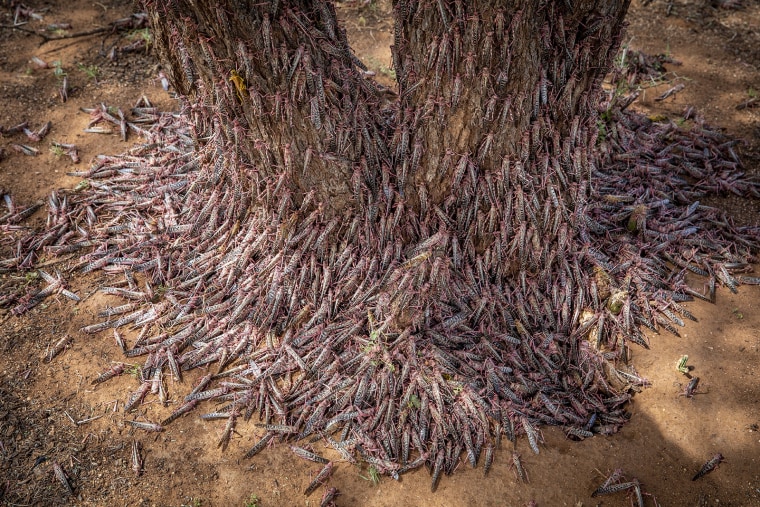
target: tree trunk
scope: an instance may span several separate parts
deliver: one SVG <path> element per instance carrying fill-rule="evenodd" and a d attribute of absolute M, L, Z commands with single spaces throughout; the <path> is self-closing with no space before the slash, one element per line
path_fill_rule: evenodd
<path fill-rule="evenodd" d="M 343 29 L 339 27 L 332 4 L 318 1 L 290 3 L 170 1 L 144 3 L 151 14 L 157 49 L 169 66 L 172 82 L 180 94 L 194 101 L 195 121 L 201 132 L 210 132 L 220 149 L 215 177 L 238 178 L 242 167 L 251 168 L 261 179 L 275 175 L 285 179 L 283 187 L 298 204 L 313 189 L 315 200 L 327 209 L 341 211 L 350 205 L 352 179 L 371 181 L 379 177 L 381 163 L 390 164 L 383 134 L 389 118 L 383 114 L 381 96 L 376 86 L 364 77 L 361 64 L 351 52 Z"/>
<path fill-rule="evenodd" d="M 451 472 L 464 446 L 471 462 L 502 433 L 526 432 L 535 450 L 535 424 L 546 423 L 582 427 L 601 399 L 608 420 L 621 421 L 619 406 L 627 399 L 603 381 L 588 384 L 604 362 L 583 343 L 582 312 L 602 315 L 604 294 L 590 293 L 589 265 L 600 262 L 587 234 L 586 204 L 597 133 L 595 109 L 601 80 L 616 52 L 627 2 L 467 2 L 440 0 L 432 3 L 396 2 L 394 59 L 401 99 L 389 105 L 353 55 L 331 4 L 320 2 L 146 1 L 159 54 L 169 65 L 173 85 L 190 102 L 203 169 L 185 196 L 188 229 L 175 256 L 166 294 L 184 309 L 164 317 L 196 346 L 179 357 L 185 369 L 217 360 L 224 366 L 238 357 L 249 359 L 252 386 L 238 391 L 233 409 L 258 410 L 267 421 L 291 426 L 302 436 L 348 421 L 361 454 L 383 472 L 395 473 L 412 461 L 408 445 L 434 469 L 434 487 L 441 470 Z M 175 344 L 158 349 L 158 361 L 183 349 Z"/>
<path fill-rule="evenodd" d="M 573 165 L 572 160 L 587 170 L 584 153 L 597 130 L 595 108 L 599 83 L 610 67 L 616 50 L 628 1 L 610 2 L 601 7 L 595 2 L 575 2 L 571 9 L 566 2 L 440 2 L 427 6 L 399 2 L 396 6 L 398 25 L 395 43 L 396 67 L 401 93 L 401 121 L 397 138 L 409 138 L 408 142 L 397 143 L 402 174 L 408 173 L 410 167 L 415 176 L 404 184 L 425 185 L 433 202 L 441 202 L 450 194 L 452 185 L 476 188 L 481 178 L 492 178 L 519 185 L 513 178 L 523 172 L 523 179 L 535 176 L 544 179 L 535 188 L 542 203 L 549 199 L 547 182 L 564 194 L 572 185 L 574 194 L 586 181 Z M 417 163 L 416 153 L 424 154 Z M 533 195 L 533 189 L 522 188 Z"/>

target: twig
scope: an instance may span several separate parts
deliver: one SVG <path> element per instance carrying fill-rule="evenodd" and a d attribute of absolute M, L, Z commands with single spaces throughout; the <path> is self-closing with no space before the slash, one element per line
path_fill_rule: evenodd
<path fill-rule="evenodd" d="M 44 34 L 34 30 L 24 29 L 17 25 L 0 25 L 0 28 L 13 29 L 41 37 L 43 41 L 41 45 L 52 41 L 76 38 L 99 34 L 112 30 L 115 27 L 103 27 L 81 32 L 53 37 L 50 37 Z"/>
<path fill-rule="evenodd" d="M 60 40 L 82 37 L 103 33 L 115 29 L 112 27 L 103 27 L 81 32 L 74 33 L 72 34 L 68 34 L 56 37 L 49 37 L 39 34 L 46 39 L 45 42 Z"/>
<path fill-rule="evenodd" d="M 738 110 L 742 110 L 753 106 L 756 104 L 760 103 L 760 99 L 757 98 L 759 97 L 753 97 L 736 106 L 737 111 Z"/>
<path fill-rule="evenodd" d="M 32 34 L 37 35 L 44 36 L 33 30 L 22 28 L 21 29 L 21 25 L 10 25 L 0 24 L 0 28 L 11 29 L 13 29 Z"/>

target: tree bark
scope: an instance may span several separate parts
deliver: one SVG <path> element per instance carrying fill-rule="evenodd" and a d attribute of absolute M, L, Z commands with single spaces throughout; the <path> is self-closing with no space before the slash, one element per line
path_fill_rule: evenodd
<path fill-rule="evenodd" d="M 234 179 L 242 167 L 251 168 L 263 178 L 277 174 L 287 180 L 286 186 L 298 202 L 311 190 L 315 191 L 317 201 L 333 211 L 346 208 L 351 197 L 350 181 L 361 173 L 366 180 L 376 179 L 382 162 L 388 163 L 383 130 L 389 119 L 383 114 L 381 94 L 375 85 L 366 79 L 359 62 L 350 50 L 344 31 L 339 25 L 332 4 L 323 2 L 217 2 L 173 0 L 169 2 L 144 2 L 151 15 L 159 54 L 168 65 L 172 82 L 180 94 L 192 99 L 196 111 L 195 122 L 202 132 L 211 132 L 220 148 L 219 177 L 223 175 Z"/>
<path fill-rule="evenodd" d="M 399 145 L 397 165 L 413 167 L 415 186 L 424 182 L 435 203 L 450 193 L 451 183 L 469 182 L 470 187 L 478 186 L 477 177 L 495 176 L 505 182 L 515 173 L 514 164 L 520 163 L 525 173 L 545 177 L 562 171 L 567 181 L 551 181 L 563 193 L 571 182 L 582 183 L 571 163 L 573 156 L 583 166 L 582 154 L 574 151 L 586 149 L 588 137 L 596 131 L 595 110 L 599 83 L 610 67 L 617 49 L 628 2 L 575 2 L 571 4 L 564 2 L 436 2 L 428 4 L 401 1 L 396 4 L 397 31 L 395 40 L 396 70 L 400 86 L 402 119 L 397 137 L 410 140 Z M 548 200 L 545 183 L 537 186 L 541 202 Z M 549 156 L 551 167 L 529 168 Z M 406 160 L 416 152 L 423 153 L 419 162 Z"/>

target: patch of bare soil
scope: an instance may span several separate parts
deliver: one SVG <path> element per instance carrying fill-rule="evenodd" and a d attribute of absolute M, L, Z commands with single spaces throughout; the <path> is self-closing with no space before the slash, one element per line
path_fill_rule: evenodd
<path fill-rule="evenodd" d="M 302 492 L 321 467 L 296 458 L 286 445 L 277 445 L 249 460 L 242 457 L 264 434 L 252 424 L 239 424 L 226 452 L 216 447 L 225 425 L 197 417 L 215 408 L 208 405 L 176 421 L 160 434 L 133 429 L 125 420 L 156 421 L 166 418 L 201 374 L 185 377 L 182 385 L 168 383 L 169 403 L 142 405 L 137 414 L 124 415 L 123 408 L 130 391 L 140 384 L 128 366 L 120 378 L 93 387 L 90 382 L 117 361 L 125 361 L 111 334 L 84 335 L 79 328 L 96 321 L 98 311 L 117 300 L 94 293 L 104 281 L 77 276 L 70 283 L 83 302 L 51 298 L 19 319 L 0 309 L 0 502 L 6 505 L 318 505 L 321 489 L 307 498 Z M 431 494 L 429 477 L 424 469 L 395 481 L 384 477 L 375 485 L 367 469 L 340 462 L 328 484 L 339 489 L 336 505 L 523 505 L 534 499 L 540 505 L 628 505 L 625 493 L 593 499 L 590 495 L 612 470 L 619 468 L 642 483 L 647 505 L 760 506 L 760 287 L 740 287 L 738 295 L 719 289 L 716 305 L 700 302 L 687 305 L 700 321 L 688 324 L 680 336 L 651 335 L 651 350 L 634 349 L 633 364 L 653 385 L 633 398 L 631 421 L 617 434 L 573 442 L 555 428 L 543 428 L 546 444 L 536 456 L 522 439 L 516 444 L 530 482 L 519 481 L 512 463 L 512 450 L 505 444 L 488 476 L 464 463 Z M 79 109 L 104 104 L 127 110 L 143 95 L 164 111 L 175 107 L 170 95 L 161 88 L 156 60 L 149 52 L 121 50 L 147 34 L 139 29 L 45 42 L 41 37 L 6 27 L 14 23 L 14 12 L 7 1 L 0 8 L 0 123 L 7 128 L 25 121 L 35 130 L 51 120 L 52 130 L 36 144 L 21 134 L 0 137 L 0 187 L 19 204 L 44 200 L 53 189 L 75 187 L 81 180 L 65 173 L 85 169 L 96 155 L 125 152 L 137 139 L 132 135 L 123 143 L 118 134 L 84 133 L 90 118 Z M 635 2 L 630 11 L 626 46 L 652 54 L 664 53 L 682 65 L 666 64 L 668 81 L 645 88 L 634 107 L 661 121 L 677 117 L 691 105 L 710 123 L 745 141 L 738 149 L 748 173 L 760 173 L 760 104 L 736 109 L 760 93 L 760 5 L 745 0 L 743 10 L 721 8 L 737 2 Z M 48 2 L 30 0 L 24 4 L 44 19 L 29 18 L 23 28 L 58 37 L 103 27 L 133 14 L 132 4 L 124 0 Z M 364 5 L 344 3 L 340 10 L 356 52 L 385 86 L 393 87 L 390 53 L 392 26 L 386 1 Z M 735 220 L 748 225 L 760 225 L 760 202 L 733 196 L 711 202 L 729 210 Z M 9 290 L 30 290 L 41 282 L 30 275 L 0 272 L 0 300 Z M 689 380 L 674 367 L 683 354 L 700 382 L 694 397 L 681 396 Z M 726 458 L 717 470 L 697 481 L 691 480 L 703 463 L 718 452 Z M 80 164 L 51 148 L 51 142 L 77 144 Z M 138 441 L 144 463 L 139 475 L 132 469 L 132 445 Z M 60 466 L 74 492 L 70 496 L 54 475 L 53 464 Z M 28 157 L 13 150 L 11 143 L 32 145 L 40 154 Z M 50 362 L 45 359 L 62 338 L 68 346 Z M 681 82 L 685 87 L 667 100 L 654 99 Z M 70 89 L 66 103 L 59 94 L 65 73 Z M 13 246 L 0 238 L 4 259 Z M 70 23 L 69 28 L 46 31 L 48 25 Z M 36 68 L 32 57 L 43 59 L 50 68 Z M 691 282 L 700 290 L 703 281 L 696 276 Z M 48 267 L 65 272 L 66 263 Z"/>

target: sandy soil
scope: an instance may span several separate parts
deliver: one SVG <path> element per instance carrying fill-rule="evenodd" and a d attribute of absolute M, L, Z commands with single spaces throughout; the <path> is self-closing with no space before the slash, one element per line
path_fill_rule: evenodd
<path fill-rule="evenodd" d="M 124 424 L 123 402 L 139 382 L 128 374 L 93 389 L 90 381 L 116 361 L 124 360 L 110 334 L 84 335 L 78 329 L 95 321 L 98 310 L 117 301 L 94 293 L 101 281 L 79 275 L 71 279 L 71 288 L 83 298 L 82 303 L 50 299 L 21 318 L 11 317 L 7 308 L 0 311 L 0 503 L 7 505 L 141 505 L 238 506 L 318 505 L 321 490 L 306 498 L 302 492 L 321 466 L 297 459 L 285 445 L 276 446 L 247 461 L 241 457 L 263 434 L 252 424 L 240 424 L 226 453 L 215 446 L 225 423 L 200 421 L 198 414 L 214 410 L 211 405 L 177 421 L 161 434 L 139 432 Z M 395 481 L 384 477 L 374 485 L 364 469 L 340 462 L 328 484 L 340 490 L 337 505 L 420 505 L 524 505 L 534 499 L 540 506 L 629 505 L 625 493 L 593 499 L 590 494 L 614 468 L 642 482 L 647 505 L 673 506 L 760 506 L 760 287 L 741 287 L 738 295 L 719 289 L 716 304 L 692 303 L 688 305 L 700 322 L 688 324 L 680 336 L 651 335 L 651 350 L 633 350 L 634 365 L 653 385 L 634 397 L 629 407 L 633 418 L 618 434 L 574 442 L 554 428 L 543 428 L 546 444 L 536 456 L 522 439 L 516 444 L 531 482 L 521 483 L 511 465 L 512 449 L 503 446 L 488 477 L 465 463 L 431 495 L 429 477 L 424 469 Z M 71 188 L 81 180 L 65 173 L 85 168 L 95 155 L 121 153 L 139 139 L 122 142 L 119 136 L 83 133 L 89 117 L 79 109 L 101 104 L 129 109 L 143 94 L 160 107 L 170 111 L 175 103 L 159 84 L 157 60 L 146 52 L 108 54 L 112 46 L 124 47 L 142 35 L 137 31 L 45 42 L 37 36 L 6 28 L 14 19 L 7 1 L 0 4 L 0 123 L 6 128 L 26 120 L 34 130 L 51 120 L 53 129 L 41 143 L 28 143 L 23 135 L 0 137 L 0 187 L 20 204 L 43 200 L 55 188 Z M 739 110 L 735 107 L 760 92 L 760 4 L 746 0 L 743 10 L 718 9 L 701 0 L 673 1 L 671 16 L 666 16 L 669 1 L 635 2 L 630 11 L 627 45 L 651 53 L 666 53 L 683 65 L 667 65 L 671 81 L 646 89 L 634 107 L 653 115 L 676 116 L 689 104 L 730 135 L 746 140 L 740 150 L 747 172 L 760 174 L 760 105 Z M 356 51 L 386 85 L 393 86 L 389 49 L 393 35 L 386 2 L 364 6 L 344 4 L 341 11 Z M 70 34 L 105 26 L 134 12 L 128 0 L 47 2 L 30 0 L 25 3 L 45 17 L 24 25 L 24 29 L 42 31 L 51 23 L 70 23 L 73 28 L 48 36 Z M 714 200 L 741 223 L 760 225 L 760 202 L 734 197 Z M 182 385 L 168 385 L 174 403 L 141 405 L 137 419 L 159 420 L 169 414 L 197 378 L 189 375 Z M 680 396 L 688 379 L 674 369 L 677 359 L 686 353 L 700 383 L 694 398 Z M 58 60 L 72 88 L 65 103 L 58 94 L 62 78 L 52 69 L 36 69 L 30 59 L 36 56 L 52 65 Z M 719 451 L 727 461 L 700 481 L 690 481 L 702 464 Z M 51 141 L 77 144 L 82 163 L 50 152 Z M 39 282 L 19 273 L 0 273 L 0 294 L 9 287 Z M 139 477 L 130 469 L 132 441 L 142 444 L 145 471 Z M 53 475 L 53 462 L 60 464 L 75 489 L 70 497 Z M 44 360 L 51 347 L 67 335 L 71 345 L 50 363 Z M 10 148 L 11 143 L 33 144 L 41 153 L 35 157 L 21 155 Z M 653 99 L 677 82 L 687 86 L 673 98 L 657 103 Z M 692 284 L 700 289 L 703 281 L 695 277 Z M 30 223 L 44 219 L 39 211 Z M 33 466 L 42 455 L 48 460 Z"/>

